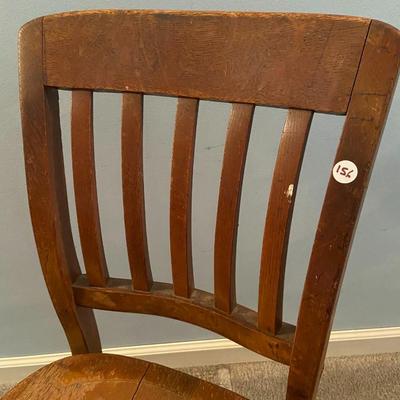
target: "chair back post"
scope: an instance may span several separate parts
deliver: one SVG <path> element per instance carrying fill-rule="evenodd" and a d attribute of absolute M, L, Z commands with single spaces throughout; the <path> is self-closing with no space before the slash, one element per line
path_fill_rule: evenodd
<path fill-rule="evenodd" d="M 332 173 L 329 182 L 314 242 L 303 292 L 290 364 L 287 399 L 314 399 L 316 395 L 317 383 L 321 374 L 336 306 L 345 271 L 347 260 L 366 191 L 398 76 L 400 61 L 400 38 L 399 31 L 384 23 L 372 20 L 350 102 L 343 130 L 334 163 L 338 167 L 343 160 L 353 161 L 358 170 L 358 175 L 353 182 L 346 184 L 336 181 Z"/>
<path fill-rule="evenodd" d="M 20 32 L 19 48 L 20 53 L 19 64 L 21 112 L 25 165 L 30 211 L 37 249 L 45 281 L 54 306 L 66 334 L 72 353 L 101 352 L 101 345 L 93 310 L 76 305 L 71 284 L 81 273 L 72 238 L 67 200 L 59 116 L 58 93 L 57 89 L 45 87 L 43 69 L 43 18 L 38 18 L 23 26 Z"/>

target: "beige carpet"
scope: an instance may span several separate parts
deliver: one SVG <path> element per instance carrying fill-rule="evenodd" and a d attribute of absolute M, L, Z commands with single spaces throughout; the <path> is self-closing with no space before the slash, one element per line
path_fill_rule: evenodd
<path fill-rule="evenodd" d="M 386 399 L 395 400 L 400 399 L 400 353 L 352 357 L 327 358 L 319 389 L 318 400 L 348 400 L 352 399 L 363 400 L 377 400 Z M 284 400 L 288 368 L 272 361 L 265 362 L 222 365 L 211 367 L 206 367 L 186 369 L 186 372 L 226 387 L 252 400 Z"/>
<path fill-rule="evenodd" d="M 383 399 L 390 400 L 400 399 L 400 353 L 352 357 L 327 358 L 319 390 L 318 400 L 379 400 Z M 284 400 L 287 375 L 287 367 L 271 361 L 252 363 L 244 363 L 203 367 L 187 368 L 184 371 L 228 388 L 252 400 Z M 0 396 L 8 387 L 0 385 Z"/>

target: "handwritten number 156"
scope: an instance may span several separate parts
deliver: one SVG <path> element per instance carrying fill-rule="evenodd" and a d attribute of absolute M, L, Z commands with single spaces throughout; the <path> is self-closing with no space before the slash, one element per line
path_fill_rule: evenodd
<path fill-rule="evenodd" d="M 339 173 L 347 178 L 351 178 L 351 173 L 354 171 L 352 170 L 349 171 L 349 168 L 345 167 L 341 167 L 341 165 L 339 164 L 337 169 L 336 172 Z"/>

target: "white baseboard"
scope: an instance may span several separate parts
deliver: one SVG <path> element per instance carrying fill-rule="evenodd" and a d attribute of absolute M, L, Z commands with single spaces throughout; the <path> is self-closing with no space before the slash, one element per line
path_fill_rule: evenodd
<path fill-rule="evenodd" d="M 228 363 L 263 361 L 265 358 L 227 339 L 218 339 L 171 343 L 110 348 L 104 350 L 104 352 L 140 358 L 175 368 Z M 336 331 L 332 332 L 328 349 L 328 356 L 359 355 L 393 352 L 400 352 L 400 327 L 392 327 L 390 328 L 364 329 L 356 330 Z M 16 357 L 0 358 L 0 383 L 10 383 L 19 381 L 42 366 L 69 355 L 71 353 L 57 353 L 40 355 Z"/>

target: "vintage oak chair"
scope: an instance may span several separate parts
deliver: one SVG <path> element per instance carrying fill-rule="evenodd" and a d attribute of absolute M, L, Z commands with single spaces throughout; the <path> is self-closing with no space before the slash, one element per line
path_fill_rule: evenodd
<path fill-rule="evenodd" d="M 240 399 L 239 395 L 165 367 L 136 359 L 103 354 L 92 309 L 154 314 L 182 320 L 214 331 L 260 354 L 290 366 L 286 399 L 314 399 L 322 369 L 333 317 L 351 243 L 398 74 L 400 58 L 400 34 L 395 28 L 375 20 L 342 16 L 274 13 L 247 13 L 110 10 L 66 13 L 39 18 L 26 24 L 20 31 L 20 91 L 25 160 L 31 216 L 42 269 L 50 295 L 69 342 L 73 356 L 47 366 L 22 381 L 4 399 Z M 242 179 L 255 106 L 271 106 L 289 109 L 281 139 L 271 189 L 262 247 L 258 310 L 254 311 L 235 303 L 235 253 Z M 313 246 L 296 327 L 282 321 L 282 304 L 286 251 L 299 174 L 313 112 L 346 115 Z M 191 196 L 196 124 L 199 102 L 203 99 L 232 102 L 223 161 L 215 233 L 214 294 L 196 289 L 193 277 L 191 249 Z M 146 93 L 178 97 L 173 150 L 170 201 L 170 236 L 173 283 L 153 282 L 148 254 L 145 217 L 142 144 L 143 124 L 143 97 Z M 122 167 L 124 210 L 127 244 L 132 279 L 116 279 L 109 276 L 104 255 L 97 202 L 93 137 L 93 91 L 122 92 Z M 81 273 L 72 239 L 66 193 L 59 117 L 58 92 L 59 88 L 72 90 L 72 157 L 77 216 L 86 274 Z"/>

